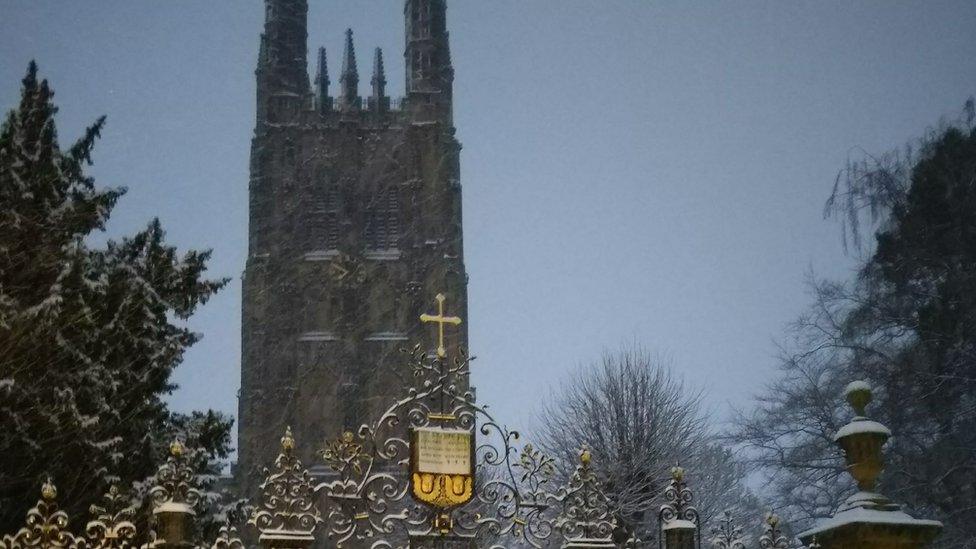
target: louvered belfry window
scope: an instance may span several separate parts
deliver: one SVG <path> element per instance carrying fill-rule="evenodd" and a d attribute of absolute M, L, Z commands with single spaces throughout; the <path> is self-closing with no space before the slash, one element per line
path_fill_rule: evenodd
<path fill-rule="evenodd" d="M 338 225 L 339 209 L 339 194 L 336 185 L 332 184 L 323 192 L 318 193 L 313 197 L 309 215 L 308 224 L 312 241 L 312 247 L 316 250 L 328 250 L 337 249 L 339 242 L 339 229 Z"/>
<path fill-rule="evenodd" d="M 369 250 L 386 250 L 398 248 L 400 233 L 399 200 L 395 189 L 387 189 L 380 194 L 368 209 L 365 239 Z"/>

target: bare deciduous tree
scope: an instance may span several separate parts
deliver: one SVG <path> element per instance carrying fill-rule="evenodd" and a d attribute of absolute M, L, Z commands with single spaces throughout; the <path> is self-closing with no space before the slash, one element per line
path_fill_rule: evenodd
<path fill-rule="evenodd" d="M 537 439 L 541 448 L 559 461 L 566 475 L 573 468 L 581 446 L 590 449 L 598 472 L 619 519 L 627 530 L 647 540 L 653 535 L 662 493 L 670 480 L 670 468 L 679 463 L 688 470 L 688 479 L 695 493 L 703 522 L 730 507 L 745 519 L 758 514 L 759 505 L 742 483 L 743 471 L 732 455 L 713 441 L 702 406 L 702 393 L 673 376 L 669 367 L 638 346 L 629 346 L 615 353 L 605 353 L 600 363 L 578 369 L 545 404 Z"/>

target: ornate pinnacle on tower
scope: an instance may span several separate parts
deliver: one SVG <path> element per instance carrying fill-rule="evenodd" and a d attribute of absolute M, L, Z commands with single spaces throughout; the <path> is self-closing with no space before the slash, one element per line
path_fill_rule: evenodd
<path fill-rule="evenodd" d="M 299 109 L 302 98 L 310 91 L 307 62 L 307 20 L 308 0 L 265 0 L 265 18 L 257 69 L 257 117 L 259 123 L 289 121 Z"/>
<path fill-rule="evenodd" d="M 373 74 L 371 82 L 373 89 L 374 96 L 381 97 L 385 95 L 385 88 L 387 81 L 385 75 L 385 73 L 382 48 L 376 47 L 374 57 Z"/>
<path fill-rule="evenodd" d="M 372 89 L 372 96 L 370 99 L 370 107 L 376 109 L 379 113 L 389 109 L 389 100 L 386 95 L 386 86 L 387 82 L 385 72 L 382 49 L 377 47 L 374 54 L 373 73 L 371 81 Z"/>
<path fill-rule="evenodd" d="M 317 70 L 315 79 L 316 93 L 316 102 L 319 112 L 328 112 L 331 108 L 331 97 L 329 97 L 329 87 L 331 83 L 328 72 L 327 50 L 321 46 L 318 51 L 318 57 Z"/>
<path fill-rule="evenodd" d="M 346 30 L 346 40 L 342 68 L 342 73 L 340 77 L 341 94 L 340 97 L 343 107 L 346 108 L 357 106 L 358 98 L 358 90 L 359 78 L 354 45 L 352 28 Z"/>

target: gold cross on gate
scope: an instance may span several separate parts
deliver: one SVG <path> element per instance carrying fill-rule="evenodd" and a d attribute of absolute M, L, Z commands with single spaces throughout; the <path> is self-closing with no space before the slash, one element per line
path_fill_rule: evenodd
<path fill-rule="evenodd" d="M 438 315 L 422 314 L 419 319 L 425 323 L 434 322 L 438 324 L 439 336 L 439 342 L 437 350 L 437 356 L 442 359 L 446 357 L 446 349 L 444 346 L 444 324 L 461 325 L 462 319 L 458 317 L 448 317 L 444 316 L 444 302 L 446 299 L 445 295 L 439 293 L 435 297 L 438 303 Z"/>

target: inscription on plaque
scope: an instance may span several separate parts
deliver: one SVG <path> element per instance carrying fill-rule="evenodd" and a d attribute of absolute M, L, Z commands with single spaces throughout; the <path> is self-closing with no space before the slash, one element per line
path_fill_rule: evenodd
<path fill-rule="evenodd" d="M 471 475 L 473 471 L 472 462 L 472 434 L 469 430 L 433 428 L 419 428 L 414 431 L 415 443 L 415 472 L 452 475 Z"/>

